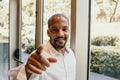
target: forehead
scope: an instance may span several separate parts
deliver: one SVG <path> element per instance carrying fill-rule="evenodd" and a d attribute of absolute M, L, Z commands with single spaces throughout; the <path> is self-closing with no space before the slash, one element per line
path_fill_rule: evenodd
<path fill-rule="evenodd" d="M 64 26 L 68 26 L 69 22 L 68 24 L 68 19 L 62 16 L 55 16 L 51 18 L 48 23 L 50 25 L 48 26 L 56 25 L 56 24 L 60 25 L 60 24 Z"/>

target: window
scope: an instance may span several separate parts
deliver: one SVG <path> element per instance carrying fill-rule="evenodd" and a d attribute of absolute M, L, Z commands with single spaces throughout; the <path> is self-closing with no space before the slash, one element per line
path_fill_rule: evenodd
<path fill-rule="evenodd" d="M 8 80 L 8 74 L 7 76 L 8 68 L 8 49 L 9 37 L 9 33 L 8 35 L 9 31 L 9 0 L 0 0 L 0 67 L 1 65 L 0 70 L 0 80 Z"/>
<path fill-rule="evenodd" d="M 120 76 L 120 49 L 119 51 L 120 45 L 120 14 L 120 1 L 118 0 L 93 0 L 91 3 L 91 34 L 90 34 L 91 36 L 90 41 L 91 39 L 90 50 L 91 55 L 90 59 L 90 80 L 95 80 L 96 78 L 102 80 L 116 80 L 120 79 L 119 74 Z"/>
<path fill-rule="evenodd" d="M 35 48 L 35 36 L 36 22 L 36 0 L 22 0 L 22 19 L 21 34 L 21 40 L 22 54 L 23 52 L 22 56 L 22 60 L 25 61 L 26 61 L 26 58 L 23 58 L 27 55 L 23 53 L 25 53 L 30 54 Z"/>

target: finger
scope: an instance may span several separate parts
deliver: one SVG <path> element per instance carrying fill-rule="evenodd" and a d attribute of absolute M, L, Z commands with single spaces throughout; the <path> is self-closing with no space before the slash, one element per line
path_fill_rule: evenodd
<path fill-rule="evenodd" d="M 29 61 L 28 64 L 31 64 L 35 66 L 40 69 L 45 71 L 46 70 L 45 66 L 40 63 L 40 62 L 33 58 L 29 58 L 30 63 Z"/>
<path fill-rule="evenodd" d="M 34 58 L 40 63 L 45 66 L 49 67 L 50 64 L 48 60 L 46 60 L 48 59 L 42 56 L 43 55 L 39 55 L 35 53 L 30 56 L 33 58 Z"/>
<path fill-rule="evenodd" d="M 46 58 L 42 57 L 41 60 L 41 61 L 45 66 L 49 67 L 50 65 L 50 63 L 54 63 L 58 61 L 57 60 L 56 58 L 51 58 L 53 57 Z"/>
<path fill-rule="evenodd" d="M 44 65 L 48 67 L 50 66 L 50 64 L 47 58 L 46 58 L 42 56 L 39 58 L 39 61 Z"/>
<path fill-rule="evenodd" d="M 52 57 L 48 58 L 47 58 L 49 62 L 53 63 L 57 62 L 57 59 L 55 58 L 50 58 Z"/>
<path fill-rule="evenodd" d="M 26 70 L 31 73 L 33 73 L 33 72 L 37 74 L 41 74 L 42 72 L 42 70 L 37 68 L 31 64 L 29 64 L 26 66 Z"/>

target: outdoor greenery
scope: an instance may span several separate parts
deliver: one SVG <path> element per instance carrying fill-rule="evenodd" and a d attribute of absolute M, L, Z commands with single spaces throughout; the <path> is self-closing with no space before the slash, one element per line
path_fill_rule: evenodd
<path fill-rule="evenodd" d="M 109 23 L 114 22 L 120 22 L 120 14 L 119 16 L 120 12 L 120 4 L 119 6 L 120 0 L 94 0 L 94 8 L 96 12 L 93 14 L 95 14 L 94 17 L 95 15 L 95 20 L 99 22 L 111 22 Z"/>
<path fill-rule="evenodd" d="M 91 42 L 91 57 L 90 70 L 93 72 L 95 72 L 106 75 L 120 79 L 119 74 L 120 76 L 120 46 L 115 44 L 118 40 L 120 38 L 110 36 L 106 37 L 108 36 L 101 36 L 103 37 L 98 37 L 94 38 Z M 103 46 L 102 44 L 103 42 Z"/>
<path fill-rule="evenodd" d="M 9 0 L 5 0 L 7 1 L 3 0 L 1 1 L 0 2 L 0 42 L 8 42 L 9 32 Z"/>
<path fill-rule="evenodd" d="M 31 45 L 30 45 L 26 48 L 25 53 L 31 54 L 31 52 L 35 50 L 35 46 Z"/>
<path fill-rule="evenodd" d="M 119 42 L 120 39 L 116 36 L 100 36 L 96 37 L 92 39 L 91 40 L 91 45 L 102 46 L 114 46 L 118 45 L 117 42 Z"/>

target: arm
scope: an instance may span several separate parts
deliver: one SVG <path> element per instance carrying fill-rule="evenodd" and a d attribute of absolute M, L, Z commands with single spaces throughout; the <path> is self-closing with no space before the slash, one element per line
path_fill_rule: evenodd
<path fill-rule="evenodd" d="M 26 65 L 24 66 L 24 70 L 21 70 L 20 72 L 21 74 L 17 76 L 23 75 L 20 77 L 18 78 L 20 78 L 25 75 L 26 77 L 23 78 L 27 78 L 23 80 L 29 80 L 31 77 L 33 73 L 40 74 L 42 74 L 42 71 L 45 71 L 47 66 L 48 68 L 50 66 L 49 62 L 56 62 L 56 59 L 52 58 L 46 58 L 41 55 L 41 54 L 43 50 L 43 46 L 41 46 L 37 48 L 37 50 L 32 53 L 28 58 Z M 22 72 L 26 74 L 22 75 Z"/>

